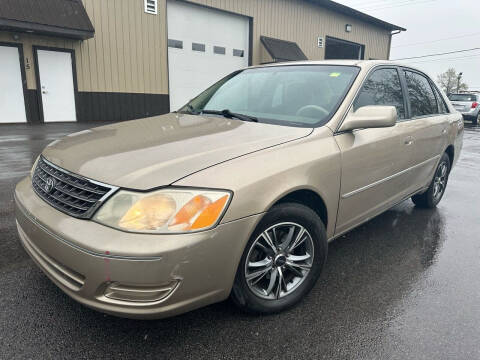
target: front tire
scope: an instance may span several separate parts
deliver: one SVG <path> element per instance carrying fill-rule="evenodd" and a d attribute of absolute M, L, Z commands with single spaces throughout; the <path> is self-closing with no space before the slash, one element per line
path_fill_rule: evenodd
<path fill-rule="evenodd" d="M 440 201 L 443 197 L 448 182 L 448 178 L 450 171 L 451 166 L 449 157 L 445 152 L 441 158 L 436 170 L 435 171 L 434 177 L 427 191 L 422 194 L 414 195 L 412 198 L 412 200 L 417 207 L 426 208 L 435 208 Z"/>
<path fill-rule="evenodd" d="M 260 222 L 248 242 L 239 264 L 232 292 L 232 298 L 236 305 L 249 312 L 261 314 L 267 314 L 282 311 L 298 303 L 305 295 L 309 293 L 319 277 L 326 260 L 328 247 L 325 228 L 319 216 L 311 209 L 303 205 L 295 203 L 284 203 L 275 206 L 269 211 Z"/>

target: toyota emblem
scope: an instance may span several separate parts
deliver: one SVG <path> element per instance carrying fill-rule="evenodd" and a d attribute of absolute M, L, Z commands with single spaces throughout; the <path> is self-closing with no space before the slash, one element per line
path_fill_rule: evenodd
<path fill-rule="evenodd" d="M 46 179 L 44 186 L 44 191 L 48 194 L 52 192 L 54 190 L 56 183 L 55 179 L 52 177 L 50 177 Z"/>

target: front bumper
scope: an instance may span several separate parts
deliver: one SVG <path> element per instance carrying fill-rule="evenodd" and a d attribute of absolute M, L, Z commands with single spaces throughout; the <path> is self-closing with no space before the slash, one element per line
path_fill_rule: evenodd
<path fill-rule="evenodd" d="M 133 234 L 120 231 L 86 220 L 76 219 L 54 209 L 38 197 L 33 191 L 29 176 L 16 185 L 15 197 L 17 226 L 22 244 L 31 257 L 53 282 L 75 300 L 87 306 L 103 312 L 124 317 L 139 318 L 159 318 L 171 316 L 226 299 L 230 293 L 238 264 L 244 248 L 260 217 L 257 215 L 220 225 L 211 230 L 192 234 L 168 235 Z"/>

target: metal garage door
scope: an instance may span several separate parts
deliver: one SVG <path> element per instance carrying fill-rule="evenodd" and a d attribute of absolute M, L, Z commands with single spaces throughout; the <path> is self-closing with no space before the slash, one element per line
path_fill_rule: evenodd
<path fill-rule="evenodd" d="M 17 47 L 5 46 L 0 46 L 0 123 L 19 122 L 26 122 L 26 115 L 23 88 L 20 61 L 19 50 Z"/>
<path fill-rule="evenodd" d="M 222 77 L 238 69 L 248 66 L 249 36 L 249 19 L 245 17 L 186 3 L 169 1 L 167 5 L 168 31 L 169 46 L 168 50 L 170 103 L 171 111 L 176 110 Z"/>

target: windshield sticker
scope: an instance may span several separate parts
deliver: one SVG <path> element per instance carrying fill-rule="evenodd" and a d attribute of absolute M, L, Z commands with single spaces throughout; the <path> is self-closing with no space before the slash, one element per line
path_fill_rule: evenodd
<path fill-rule="evenodd" d="M 331 72 L 329 76 L 332 77 L 338 77 L 342 74 L 338 72 L 333 72 L 332 74 Z"/>

